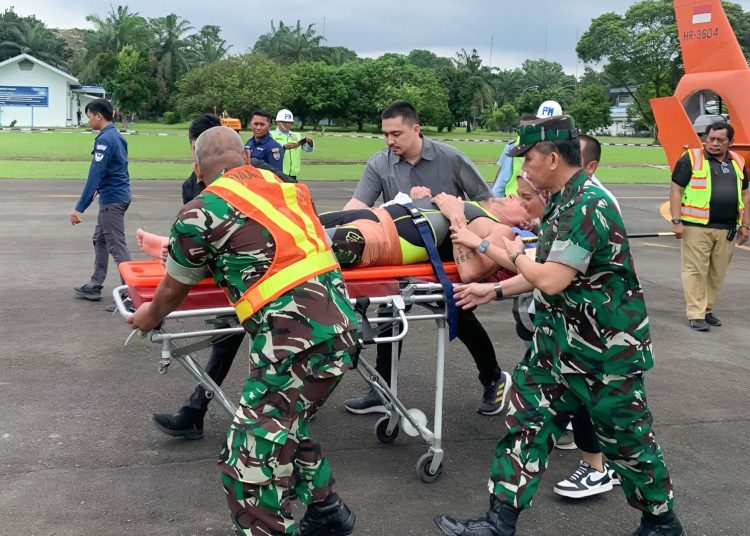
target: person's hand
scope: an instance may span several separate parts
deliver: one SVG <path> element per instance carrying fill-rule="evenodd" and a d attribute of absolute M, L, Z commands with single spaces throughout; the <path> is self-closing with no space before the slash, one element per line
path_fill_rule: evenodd
<path fill-rule="evenodd" d="M 504 242 L 505 248 L 508 255 L 510 257 L 516 253 L 523 254 L 525 253 L 525 246 L 523 242 L 521 237 L 516 236 L 514 240 L 509 240 L 505 237 L 502 237 Z"/>
<path fill-rule="evenodd" d="M 747 227 L 741 226 L 738 228 L 736 240 L 738 245 L 743 245 L 747 242 L 750 235 L 750 231 Z"/>
<path fill-rule="evenodd" d="M 151 303 L 149 302 L 141 305 L 127 320 L 128 324 L 135 330 L 139 330 L 144 333 L 151 331 L 159 325 L 162 319 L 160 318 L 154 318 L 151 312 Z"/>
<path fill-rule="evenodd" d="M 432 202 L 437 206 L 445 217 L 450 220 L 452 225 L 465 225 L 466 221 L 464 207 L 464 202 L 459 198 L 446 193 L 440 193 L 432 198 Z"/>
<path fill-rule="evenodd" d="M 411 188 L 409 195 L 412 199 L 419 199 L 428 198 L 432 196 L 431 191 L 429 188 L 422 186 L 416 186 Z"/>
<path fill-rule="evenodd" d="M 680 239 L 683 237 L 684 231 L 684 226 L 682 223 L 676 224 L 672 223 L 672 232 L 673 232 L 676 239 Z"/>
<path fill-rule="evenodd" d="M 311 145 L 313 144 L 313 141 L 311 137 L 305 137 L 301 142 L 302 144 Z"/>
<path fill-rule="evenodd" d="M 299 145 L 299 143 L 295 142 L 289 142 L 283 146 L 285 150 L 289 150 L 297 148 Z"/>
<path fill-rule="evenodd" d="M 451 233 L 451 239 L 453 243 L 462 245 L 468 248 L 474 249 L 478 248 L 481 244 L 482 239 L 477 235 L 465 226 L 453 225 L 450 227 Z"/>
<path fill-rule="evenodd" d="M 75 225 L 80 224 L 83 220 L 82 221 L 82 216 L 79 212 L 75 211 L 73 211 L 70 216 L 70 218 L 71 224 L 75 226 Z"/>
<path fill-rule="evenodd" d="M 455 287 L 454 297 L 456 301 L 456 305 L 464 309 L 469 309 L 491 301 L 495 298 L 495 293 L 493 284 L 485 283 L 471 283 L 466 285 L 459 285 Z"/>

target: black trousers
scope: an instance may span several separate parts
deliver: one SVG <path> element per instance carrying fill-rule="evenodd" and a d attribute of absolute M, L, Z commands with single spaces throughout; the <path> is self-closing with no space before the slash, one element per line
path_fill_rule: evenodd
<path fill-rule="evenodd" d="M 207 373 L 216 384 L 220 386 L 227 375 L 234 359 L 245 337 L 245 333 L 239 333 L 227 337 L 213 344 L 210 357 L 205 368 Z M 205 389 L 199 384 L 189 399 L 187 406 L 199 410 L 204 413 L 207 409 L 210 399 L 206 397 Z"/>
<path fill-rule="evenodd" d="M 496 356 L 491 339 L 473 311 L 458 309 L 458 329 L 457 336 L 469 351 L 478 369 L 480 382 L 484 385 L 494 382 L 499 378 L 501 370 L 497 362 Z M 386 382 L 390 385 L 391 367 L 391 344 L 386 344 L 377 345 L 377 354 L 376 369 Z M 390 336 L 392 328 L 382 331 L 381 336 Z M 399 358 L 401 353 L 401 346 L 399 342 Z"/>
<path fill-rule="evenodd" d="M 585 407 L 581 407 L 577 412 L 573 414 L 572 419 L 573 433 L 576 446 L 582 451 L 591 454 L 597 454 L 602 452 L 601 447 L 595 433 L 593 424 L 590 416 Z"/>

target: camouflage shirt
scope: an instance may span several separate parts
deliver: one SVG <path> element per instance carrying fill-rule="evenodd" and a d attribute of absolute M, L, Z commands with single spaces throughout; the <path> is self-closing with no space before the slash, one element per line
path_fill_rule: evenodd
<path fill-rule="evenodd" d="M 211 275 L 218 286 L 228 290 L 230 300 L 237 301 L 245 291 L 259 281 L 271 265 L 276 249 L 271 233 L 263 226 L 250 218 L 215 194 L 205 191 L 182 208 L 171 230 L 167 271 L 175 279 L 184 284 L 192 285 Z M 251 364 L 257 368 L 282 361 L 302 351 L 325 342 L 329 350 L 354 350 L 358 325 L 340 270 L 333 270 L 310 279 L 263 307 L 244 322 L 243 326 L 252 337 L 251 348 Z M 341 375 L 352 363 L 328 362 L 321 356 L 315 376 Z"/>
<path fill-rule="evenodd" d="M 551 197 L 542 220 L 536 262 L 557 262 L 573 268 L 578 272 L 569 286 L 557 295 L 550 295 L 536 289 L 534 293 L 536 309 L 533 343 L 525 359 L 530 364 L 545 367 L 560 373 L 582 373 L 628 375 L 650 369 L 653 365 L 649 323 L 642 289 L 636 274 L 627 236 L 620 213 L 606 192 L 589 180 L 583 170 L 569 181 L 563 189 Z"/>

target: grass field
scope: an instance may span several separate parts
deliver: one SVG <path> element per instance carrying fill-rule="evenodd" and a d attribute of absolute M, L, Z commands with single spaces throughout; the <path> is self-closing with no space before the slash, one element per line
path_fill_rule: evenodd
<path fill-rule="evenodd" d="M 0 178 L 31 179 L 86 179 L 94 135 L 78 129 L 62 129 L 51 132 L 0 132 Z M 182 179 L 190 173 L 191 155 L 186 135 L 187 123 L 172 125 L 137 123 L 130 126 L 150 135 L 126 135 L 129 149 L 130 171 L 133 179 Z M 370 133 L 307 132 L 317 140 L 314 153 L 303 153 L 303 180 L 358 180 L 368 158 L 384 147 L 382 139 Z M 604 165 L 597 174 L 603 181 L 611 183 L 654 183 L 668 180 L 668 170 L 648 166 L 667 166 L 663 151 L 657 147 L 622 147 L 604 145 L 602 159 Z M 493 140 L 484 142 L 447 141 L 463 152 L 474 162 L 488 181 L 493 179 L 497 170 L 495 163 L 509 134 L 483 131 L 472 132 L 469 136 L 462 129 L 449 133 L 428 132 L 429 136 L 441 139 L 472 139 Z M 617 138 L 602 138 L 603 143 L 651 143 L 649 139 Z M 249 132 L 242 132 L 243 140 L 251 136 Z"/>

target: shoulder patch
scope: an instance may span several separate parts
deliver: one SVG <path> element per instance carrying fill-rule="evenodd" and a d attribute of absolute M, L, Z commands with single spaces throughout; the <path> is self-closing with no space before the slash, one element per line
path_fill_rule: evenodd
<path fill-rule="evenodd" d="M 94 154 L 94 160 L 97 162 L 101 162 L 103 159 L 105 154 L 97 152 L 95 153 Z"/>
<path fill-rule="evenodd" d="M 97 144 L 95 148 L 98 151 L 103 151 L 107 149 L 107 146 L 102 144 Z"/>

